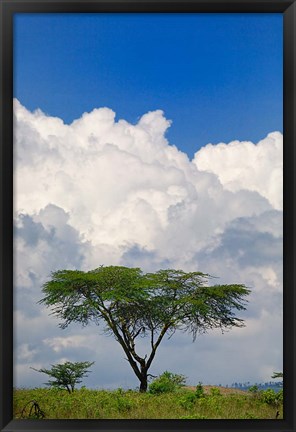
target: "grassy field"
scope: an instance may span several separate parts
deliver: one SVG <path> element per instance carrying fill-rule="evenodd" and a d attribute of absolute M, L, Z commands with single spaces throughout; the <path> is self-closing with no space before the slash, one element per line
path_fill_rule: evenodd
<path fill-rule="evenodd" d="M 64 390 L 38 388 L 34 389 L 15 389 L 14 394 L 14 418 L 75 419 L 268 419 L 283 418 L 283 409 L 282 402 L 274 401 L 272 394 L 254 393 L 225 389 L 218 387 L 210 387 L 204 386 L 201 392 L 197 393 L 194 387 L 184 387 L 176 391 L 162 394 L 140 393 L 136 391 L 119 389 L 114 391 L 100 390 L 93 390 L 84 388 L 77 390 L 70 394 Z"/>

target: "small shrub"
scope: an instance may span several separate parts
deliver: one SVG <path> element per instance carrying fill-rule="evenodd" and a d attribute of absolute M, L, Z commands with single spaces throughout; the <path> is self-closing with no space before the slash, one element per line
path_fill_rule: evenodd
<path fill-rule="evenodd" d="M 211 396 L 222 396 L 222 395 L 219 389 L 214 387 L 215 388 L 211 388 L 210 391 Z"/>
<path fill-rule="evenodd" d="M 251 393 L 253 398 L 259 399 L 260 395 L 260 393 L 259 389 L 257 385 L 252 385 L 254 386 L 249 387 L 248 391 Z"/>
<path fill-rule="evenodd" d="M 200 398 L 205 397 L 205 394 L 204 389 L 201 382 L 199 382 L 199 383 L 196 387 L 195 393 L 195 397 L 199 399 Z"/>
<path fill-rule="evenodd" d="M 277 394 L 277 398 L 279 402 L 279 403 L 283 403 L 283 389 L 281 389 Z"/>
<path fill-rule="evenodd" d="M 175 389 L 175 385 L 171 382 L 167 380 L 163 379 L 158 379 L 160 380 L 156 380 L 149 385 L 149 392 L 152 394 L 159 394 L 173 392 Z"/>
<path fill-rule="evenodd" d="M 277 393 L 273 390 L 272 389 L 268 389 L 266 390 L 261 392 L 261 396 L 260 397 L 261 401 L 269 405 L 273 405 L 276 406 L 283 401 L 283 392 L 281 391 Z"/>
<path fill-rule="evenodd" d="M 117 408 L 119 412 L 127 412 L 131 410 L 133 406 L 133 404 L 131 400 L 125 397 L 119 396 L 117 396 L 117 398 L 116 402 Z"/>
<path fill-rule="evenodd" d="M 197 399 L 195 393 L 188 392 L 188 393 L 179 399 L 179 403 L 181 407 L 187 410 L 192 409 Z"/>
<path fill-rule="evenodd" d="M 195 393 L 189 392 L 182 397 L 179 401 L 179 404 L 185 409 L 192 409 L 195 403 L 198 399 L 205 398 L 206 395 L 205 394 L 204 389 L 201 383 L 199 383 L 196 387 Z"/>
<path fill-rule="evenodd" d="M 159 394 L 173 392 L 177 390 L 186 383 L 186 378 L 182 375 L 176 374 L 166 371 L 165 372 L 155 379 L 152 382 L 149 386 L 149 392 L 152 394 Z"/>
<path fill-rule="evenodd" d="M 248 388 L 249 392 L 254 393 L 252 394 L 258 393 L 259 389 L 257 385 L 254 385 Z"/>

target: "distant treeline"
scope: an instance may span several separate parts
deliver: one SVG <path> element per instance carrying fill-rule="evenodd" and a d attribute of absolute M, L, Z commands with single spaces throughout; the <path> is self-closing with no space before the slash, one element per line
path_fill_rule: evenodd
<path fill-rule="evenodd" d="M 231 386 L 227 386 L 225 387 L 237 388 L 243 390 L 248 390 L 250 387 L 257 386 L 259 390 L 274 389 L 272 390 L 278 391 L 283 388 L 283 381 L 277 381 L 279 382 L 271 381 L 269 382 L 251 384 L 250 382 L 246 382 L 242 383 L 238 382 L 232 383 Z"/>

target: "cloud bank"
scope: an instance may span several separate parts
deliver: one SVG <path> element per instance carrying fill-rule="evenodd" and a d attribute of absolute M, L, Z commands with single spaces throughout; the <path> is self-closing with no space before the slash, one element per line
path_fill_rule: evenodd
<path fill-rule="evenodd" d="M 88 270 L 99 266 L 112 264 L 141 267 L 145 272 L 165 268 L 180 268 L 186 271 L 199 270 L 219 277 L 221 283 L 244 283 L 252 289 L 248 309 L 245 313 L 246 327 L 224 334 L 213 332 L 199 338 L 194 344 L 187 335 L 177 335 L 162 344 L 151 371 L 155 375 L 167 369 L 187 375 L 190 382 L 223 383 L 269 380 L 272 372 L 282 368 L 282 137 L 279 132 L 272 132 L 258 143 L 234 141 L 230 143 L 209 144 L 197 151 L 192 161 L 181 151 L 167 141 L 165 134 L 170 124 L 161 110 L 145 113 L 135 125 L 115 118 L 115 113 L 110 108 L 100 108 L 84 114 L 70 125 L 39 110 L 31 113 L 15 99 L 14 104 L 15 215 L 15 255 L 16 259 L 15 290 L 16 351 L 15 362 L 15 386 L 42 384 L 42 377 L 28 368 L 43 366 L 66 359 L 73 361 L 85 360 L 96 361 L 90 380 L 93 386 L 112 387 L 138 385 L 114 340 L 100 334 L 99 329 L 93 326 L 85 329 L 75 326 L 62 331 L 57 326 L 57 321 L 36 303 L 41 297 L 41 287 L 52 271 L 63 268 Z"/>

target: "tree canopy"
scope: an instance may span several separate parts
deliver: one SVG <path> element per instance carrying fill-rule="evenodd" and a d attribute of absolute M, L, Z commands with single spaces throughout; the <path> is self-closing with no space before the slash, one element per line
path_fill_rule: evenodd
<path fill-rule="evenodd" d="M 273 374 L 271 378 L 274 379 L 279 378 L 283 378 L 283 372 L 273 372 Z"/>
<path fill-rule="evenodd" d="M 38 370 L 34 368 L 31 368 L 38 372 L 44 373 L 54 379 L 44 383 L 49 386 L 61 389 L 66 389 L 70 393 L 74 392 L 75 386 L 82 382 L 82 378 L 87 376 L 88 371 L 87 369 L 95 363 L 93 362 L 75 362 L 73 363 L 68 361 L 62 364 L 51 365 L 51 369 L 42 368 Z"/>
<path fill-rule="evenodd" d="M 102 266 L 97 269 L 85 272 L 77 270 L 60 270 L 52 273 L 51 279 L 43 285 L 44 298 L 39 302 L 52 308 L 52 313 L 62 320 L 60 327 L 65 328 L 74 321 L 86 326 L 91 320 L 98 325 L 104 323 L 104 330 L 115 337 L 122 347 L 133 370 L 140 381 L 140 391 L 146 391 L 148 371 L 155 356 L 156 351 L 163 338 L 166 334 L 170 336 L 177 330 L 189 332 L 194 341 L 198 333 L 203 333 L 215 328 L 225 329 L 244 326 L 243 320 L 235 315 L 235 312 L 245 310 L 246 297 L 251 291 L 242 284 L 222 285 L 210 285 L 213 279 L 210 275 L 199 272 L 191 272 L 187 273 L 181 270 L 160 270 L 154 273 L 144 273 L 138 268 L 131 268 L 119 266 Z M 150 340 L 146 355 L 142 358 L 138 353 L 136 347 L 136 338 L 148 336 Z"/>

